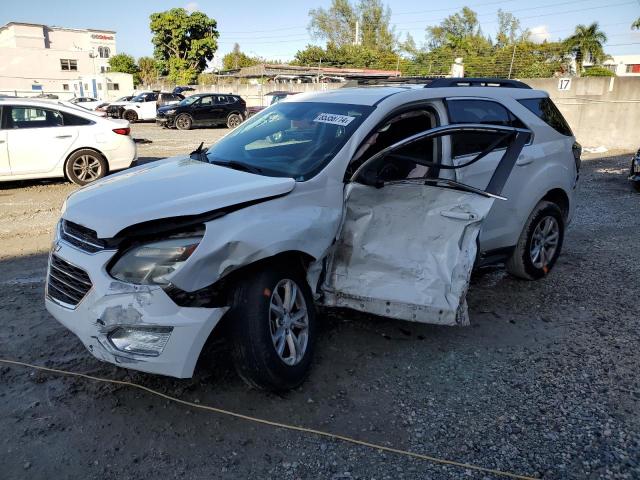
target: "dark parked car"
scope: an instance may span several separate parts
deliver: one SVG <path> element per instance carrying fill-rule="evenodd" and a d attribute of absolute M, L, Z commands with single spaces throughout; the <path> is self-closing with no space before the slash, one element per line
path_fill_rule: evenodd
<path fill-rule="evenodd" d="M 634 186 L 637 191 L 640 191 L 640 148 L 632 158 L 630 171 L 629 180 L 632 181 Z"/>
<path fill-rule="evenodd" d="M 299 92 L 277 91 L 273 91 L 263 95 L 267 101 L 267 106 L 255 106 L 247 108 L 248 118 L 252 116 L 263 110 L 269 106 L 279 102 L 288 96 L 293 95 Z"/>
<path fill-rule="evenodd" d="M 187 86 L 177 86 L 173 89 L 172 93 L 177 94 L 181 94 L 185 92 L 191 91 L 195 91 L 195 88 Z"/>
<path fill-rule="evenodd" d="M 170 128 L 174 127 L 181 130 L 188 130 L 195 126 L 212 126 L 225 125 L 229 128 L 235 128 L 243 122 L 247 115 L 246 102 L 240 97 L 236 95 L 212 93 L 190 95 L 178 104 L 158 108 L 156 119 L 156 124 Z"/>

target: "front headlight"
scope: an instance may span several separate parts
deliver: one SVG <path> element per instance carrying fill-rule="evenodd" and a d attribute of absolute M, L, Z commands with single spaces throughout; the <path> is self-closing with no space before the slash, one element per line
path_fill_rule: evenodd
<path fill-rule="evenodd" d="M 203 234 L 191 234 L 165 240 L 148 243 L 132 247 L 121 256 L 111 268 L 109 273 L 115 278 L 124 282 L 147 285 L 166 285 L 170 282 L 165 278 L 180 269 L 186 261 L 196 249 L 202 239 Z"/>
<path fill-rule="evenodd" d="M 175 113 L 176 111 L 176 109 L 169 109 L 169 110 L 164 111 L 165 115 L 170 115 Z"/>

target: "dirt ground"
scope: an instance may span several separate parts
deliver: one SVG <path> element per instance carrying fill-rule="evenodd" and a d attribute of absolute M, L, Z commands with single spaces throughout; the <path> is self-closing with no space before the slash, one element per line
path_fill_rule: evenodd
<path fill-rule="evenodd" d="M 272 420 L 306 426 L 437 457 L 525 475 L 547 478 L 640 478 L 640 310 L 638 306 L 640 197 L 626 181 L 629 154 L 613 154 L 585 155 L 576 218 L 568 230 L 563 253 L 551 275 L 538 282 L 519 281 L 494 268 L 475 273 L 468 297 L 472 326 L 463 328 L 427 326 L 376 318 L 347 311 L 324 313 L 316 360 L 310 379 L 298 390 L 278 396 L 249 389 L 236 377 L 223 342 L 198 369 L 194 379 L 178 380 L 121 369 L 95 360 L 74 336 L 55 321 L 44 309 L 43 294 L 46 254 L 62 202 L 75 187 L 62 181 L 0 183 L 0 357 L 118 379 L 127 379 L 181 398 Z M 255 478 L 406 479 L 493 478 L 479 472 L 421 461 L 322 438 L 256 424 L 178 405 L 130 388 L 34 372 L 26 368 L 0 366 L 0 479 L 60 479 Z M 141 162 L 190 151 L 201 142 L 212 143 L 228 130 L 204 129 L 183 132 L 160 130 L 150 123 L 133 126 L 133 136 L 152 141 L 138 145 Z"/>

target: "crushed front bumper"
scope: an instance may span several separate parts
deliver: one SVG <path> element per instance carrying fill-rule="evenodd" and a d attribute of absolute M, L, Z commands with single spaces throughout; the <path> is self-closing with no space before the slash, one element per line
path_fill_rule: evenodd
<path fill-rule="evenodd" d="M 50 257 L 45 294 L 46 308 L 58 321 L 75 334 L 96 358 L 116 365 L 146 372 L 166 375 L 181 378 L 191 377 L 203 346 L 212 331 L 228 308 L 194 308 L 177 306 L 161 287 L 134 285 L 118 281 L 107 275 L 106 266 L 116 251 L 102 251 L 92 254 L 80 250 L 61 240 L 56 239 L 51 255 L 87 273 L 92 285 L 81 300 L 75 305 L 60 301 L 59 294 L 51 294 L 50 288 L 52 266 Z M 121 327 L 145 328 L 152 327 L 172 327 L 171 334 L 162 352 L 157 357 L 118 350 L 108 336 Z"/>
<path fill-rule="evenodd" d="M 170 128 L 174 126 L 175 117 L 171 116 L 157 116 L 156 119 L 156 124 L 159 126 Z"/>

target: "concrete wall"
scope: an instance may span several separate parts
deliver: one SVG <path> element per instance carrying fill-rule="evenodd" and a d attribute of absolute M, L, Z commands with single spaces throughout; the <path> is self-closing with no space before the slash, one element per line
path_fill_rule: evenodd
<path fill-rule="evenodd" d="M 637 150 L 640 146 L 640 77 L 589 77 L 587 78 L 572 78 L 569 90 L 559 90 L 559 79 L 523 79 L 523 81 L 534 88 L 547 91 L 567 120 L 582 147 L 596 147 L 603 146 L 609 149 Z"/>

